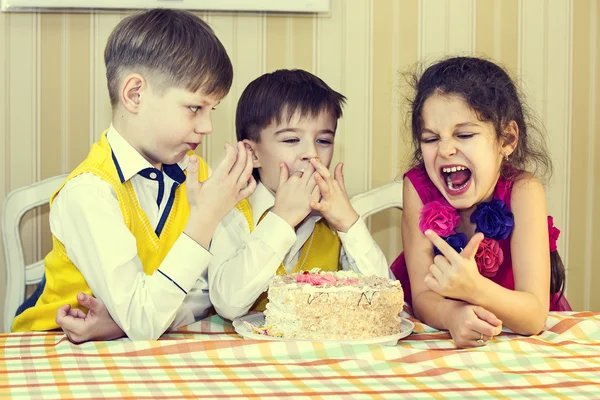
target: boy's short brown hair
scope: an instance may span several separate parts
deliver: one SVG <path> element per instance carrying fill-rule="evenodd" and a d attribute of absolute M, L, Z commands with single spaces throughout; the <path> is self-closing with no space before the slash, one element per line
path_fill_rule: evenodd
<path fill-rule="evenodd" d="M 172 87 L 180 87 L 196 93 L 201 87 L 205 95 L 223 97 L 227 94 L 231 86 L 233 77 L 233 68 L 227 52 L 210 27 L 198 17 L 186 11 L 165 9 L 154 9 L 146 12 L 132 15 L 124 19 L 118 24 L 109 37 L 104 54 L 108 87 L 111 104 L 114 108 L 119 102 L 119 88 L 120 80 L 125 72 L 139 72 L 152 78 L 159 91 Z"/>
<path fill-rule="evenodd" d="M 281 123 L 284 118 L 291 119 L 298 111 L 301 117 L 311 116 L 316 117 L 322 112 L 329 112 L 337 121 L 342 115 L 342 108 L 346 99 L 343 95 L 330 88 L 325 82 L 316 76 L 306 71 L 298 69 L 290 70 L 284 69 L 262 75 L 250 83 L 243 92 L 238 102 L 236 113 L 236 133 L 238 141 L 248 139 L 260 143 L 260 132 L 273 122 Z"/>

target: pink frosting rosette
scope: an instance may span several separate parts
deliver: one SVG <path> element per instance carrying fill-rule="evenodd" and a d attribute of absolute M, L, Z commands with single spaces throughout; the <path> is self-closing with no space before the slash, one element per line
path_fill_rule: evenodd
<path fill-rule="evenodd" d="M 454 230 L 460 225 L 460 217 L 455 208 L 437 201 L 431 201 L 423 206 L 421 210 L 421 216 L 419 224 L 419 228 L 423 233 L 427 230 L 430 229 L 442 237 L 446 237 L 454 233 Z"/>
<path fill-rule="evenodd" d="M 503 263 L 504 259 L 503 251 L 498 241 L 488 238 L 484 238 L 480 244 L 475 256 L 475 260 L 481 275 L 489 278 L 495 276 L 501 264 Z"/>
<path fill-rule="evenodd" d="M 306 270 L 305 272 L 296 276 L 296 282 L 301 283 L 307 283 L 313 286 L 321 286 L 325 285 L 340 286 L 347 286 L 355 284 L 360 281 L 356 278 L 339 278 L 332 274 L 328 273 L 322 274 L 316 273 L 309 273 Z"/>

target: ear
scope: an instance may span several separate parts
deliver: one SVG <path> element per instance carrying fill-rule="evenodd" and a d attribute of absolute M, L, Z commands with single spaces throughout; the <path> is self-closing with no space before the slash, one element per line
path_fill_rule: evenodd
<path fill-rule="evenodd" d="M 252 155 L 253 167 L 254 168 L 260 168 L 261 164 L 257 153 L 257 143 L 251 140 L 247 139 L 243 139 L 242 142 L 244 143 L 245 147 L 250 149 Z"/>
<path fill-rule="evenodd" d="M 148 89 L 147 81 L 139 74 L 133 73 L 126 76 L 122 82 L 120 89 L 120 100 L 124 107 L 131 113 L 138 113 L 141 105 L 142 97 L 142 93 Z"/>
<path fill-rule="evenodd" d="M 512 154 L 515 150 L 517 146 L 519 134 L 519 129 L 517 123 L 512 119 L 506 126 L 504 130 L 502 140 L 501 153 L 503 157 L 507 157 Z"/>

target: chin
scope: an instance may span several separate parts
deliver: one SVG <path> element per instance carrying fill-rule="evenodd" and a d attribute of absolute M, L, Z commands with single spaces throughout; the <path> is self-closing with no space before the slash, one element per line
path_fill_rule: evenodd
<path fill-rule="evenodd" d="M 442 195 L 450 205 L 458 210 L 465 210 L 473 207 L 476 203 L 472 194 L 468 192 L 457 196 L 451 196 L 444 191 L 440 191 Z"/>

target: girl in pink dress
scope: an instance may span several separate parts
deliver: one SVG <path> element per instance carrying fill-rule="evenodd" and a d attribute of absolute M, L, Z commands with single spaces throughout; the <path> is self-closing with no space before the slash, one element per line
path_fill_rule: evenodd
<path fill-rule="evenodd" d="M 563 264 L 556 250 L 556 240 L 560 232 L 547 215 L 545 192 L 540 179 L 548 178 L 553 171 L 543 135 L 529 124 L 528 116 L 515 85 L 507 73 L 496 64 L 479 58 L 458 57 L 442 61 L 428 68 L 415 82 L 416 94 L 412 104 L 412 133 L 415 150 L 412 168 L 404 176 L 404 203 L 402 219 L 402 236 L 404 252 L 392 264 L 392 271 L 403 285 L 406 299 L 419 319 L 431 326 L 449 331 L 457 347 L 483 346 L 505 326 L 518 334 L 533 335 L 542 331 L 549 310 L 571 310 L 562 293 L 565 277 Z"/>

